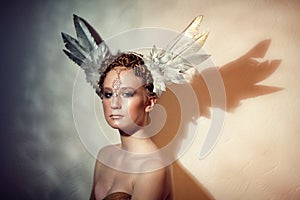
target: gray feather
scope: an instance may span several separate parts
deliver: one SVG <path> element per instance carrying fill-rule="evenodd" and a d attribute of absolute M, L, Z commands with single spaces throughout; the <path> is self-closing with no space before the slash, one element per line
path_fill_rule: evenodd
<path fill-rule="evenodd" d="M 68 51 L 67 51 L 64 49 L 63 51 L 69 58 L 70 59 L 74 61 L 77 65 L 81 66 L 83 62 L 82 60 L 78 58 Z"/>
<path fill-rule="evenodd" d="M 89 31 L 88 27 L 87 26 L 88 23 L 81 18 L 75 15 L 73 15 L 74 17 L 74 24 L 78 40 L 79 44 L 83 47 L 85 51 L 89 53 L 91 51 L 95 48 L 97 47 L 96 41 L 95 40 Z"/>
<path fill-rule="evenodd" d="M 99 90 L 98 86 L 98 82 L 100 74 L 99 68 L 101 67 L 103 61 L 107 59 L 111 56 L 111 54 L 108 47 L 91 25 L 90 25 L 83 19 L 73 14 L 73 18 L 77 39 L 74 38 L 67 34 L 62 33 L 62 37 L 65 44 L 66 50 L 62 50 L 66 55 L 83 69 L 85 73 L 87 82 L 89 82 L 97 91 Z"/>
<path fill-rule="evenodd" d="M 65 44 L 65 46 L 73 55 L 74 56 L 82 61 L 85 59 L 87 54 L 82 47 L 78 42 L 77 40 L 67 34 L 61 32 L 63 40 Z"/>

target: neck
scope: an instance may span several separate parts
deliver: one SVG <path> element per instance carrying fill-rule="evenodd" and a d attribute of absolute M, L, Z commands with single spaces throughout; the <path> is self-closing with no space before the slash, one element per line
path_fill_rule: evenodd
<path fill-rule="evenodd" d="M 121 138 L 121 148 L 127 151 L 139 153 L 146 153 L 151 152 L 157 150 L 157 147 L 149 136 L 148 138 L 147 135 L 144 129 L 140 129 L 133 134 L 132 135 L 128 135 L 124 134 L 121 130 L 119 130 Z"/>

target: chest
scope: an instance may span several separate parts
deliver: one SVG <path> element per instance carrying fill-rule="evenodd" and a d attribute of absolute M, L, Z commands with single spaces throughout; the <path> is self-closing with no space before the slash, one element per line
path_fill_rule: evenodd
<path fill-rule="evenodd" d="M 98 199 L 102 199 L 108 194 L 116 192 L 125 192 L 131 194 L 133 189 L 133 174 L 131 174 L 110 169 L 104 169 L 100 171 L 99 175 L 95 180 L 95 184 L 94 189 L 96 198 Z"/>

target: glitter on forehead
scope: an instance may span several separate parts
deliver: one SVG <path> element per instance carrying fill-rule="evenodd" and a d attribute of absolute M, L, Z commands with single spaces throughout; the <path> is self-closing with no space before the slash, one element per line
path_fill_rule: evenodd
<path fill-rule="evenodd" d="M 117 74 L 117 78 L 113 80 L 112 87 L 114 90 L 118 90 L 120 87 L 122 83 L 120 77 L 121 70 L 122 71 L 126 69 L 116 68 L 118 69 L 114 69 L 114 72 L 115 70 Z"/>

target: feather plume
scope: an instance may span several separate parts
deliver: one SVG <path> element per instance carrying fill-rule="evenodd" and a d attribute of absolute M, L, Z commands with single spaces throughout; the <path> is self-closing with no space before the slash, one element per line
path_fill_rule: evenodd
<path fill-rule="evenodd" d="M 188 38 L 192 38 L 199 33 L 200 26 L 202 21 L 203 17 L 201 14 L 200 16 L 198 16 L 182 31 L 174 40 L 170 42 L 166 49 L 166 51 L 172 51 L 172 49 L 177 49 L 179 48 L 175 46 L 182 46 L 180 39 L 181 40 L 184 36 Z"/>
<path fill-rule="evenodd" d="M 85 25 L 92 37 L 96 44 L 99 45 L 103 40 L 94 28 L 84 19 L 74 14 L 73 17 L 74 21 L 80 21 L 78 20 L 82 21 L 83 25 L 84 23 Z"/>
<path fill-rule="evenodd" d="M 76 63 L 77 65 L 81 66 L 82 64 L 82 59 L 80 59 L 78 58 L 68 51 L 64 49 L 63 50 L 63 51 L 68 57 L 70 59 Z"/>
<path fill-rule="evenodd" d="M 80 45 L 84 48 L 86 52 L 91 52 L 95 47 L 96 49 L 97 45 L 94 39 L 89 31 L 89 30 L 86 25 L 88 24 L 87 22 L 83 21 L 84 20 L 76 15 L 72 15 L 74 16 L 74 24 L 76 32 L 77 37 Z"/>
<path fill-rule="evenodd" d="M 83 48 L 82 47 L 77 40 L 65 33 L 61 33 L 62 35 L 63 40 L 65 44 L 65 47 L 72 53 L 74 57 L 81 60 L 81 62 L 86 58 L 87 54 Z"/>
<path fill-rule="evenodd" d="M 174 83 L 179 84 L 186 82 L 185 76 L 187 75 L 186 71 L 201 63 L 207 59 L 210 55 L 199 53 L 208 36 L 208 32 L 206 31 L 201 32 L 200 27 L 203 16 L 198 16 L 185 28 L 183 32 L 176 37 L 173 41 L 171 41 L 165 50 L 158 49 L 154 46 L 151 50 L 149 56 L 145 58 L 145 63 L 152 75 L 154 82 L 154 91 L 159 97 L 166 88 L 166 84 L 170 84 Z M 97 90 L 99 89 L 97 83 L 101 74 L 104 70 L 103 63 L 112 56 L 108 47 L 91 25 L 83 19 L 74 14 L 73 17 L 74 23 L 77 39 L 76 39 L 64 33 L 61 34 L 67 50 L 63 50 L 65 54 L 85 71 L 87 81 Z"/>
<path fill-rule="evenodd" d="M 63 41 L 67 50 L 64 49 L 63 51 L 66 55 L 83 69 L 85 73 L 87 82 L 89 82 L 97 91 L 98 89 L 97 84 L 100 76 L 99 69 L 102 65 L 102 62 L 112 55 L 111 54 L 110 51 L 106 44 L 101 38 L 98 33 L 94 30 L 92 26 L 88 24 L 85 20 L 81 18 L 76 15 L 73 15 L 74 26 L 76 31 L 77 39 L 76 39 L 65 33 L 61 33 L 62 35 Z"/>
<path fill-rule="evenodd" d="M 154 46 L 151 51 L 147 61 L 146 62 L 149 67 L 154 79 L 154 85 L 155 91 L 159 96 L 166 88 L 165 84 L 170 84 L 174 83 L 179 84 L 184 83 L 188 80 L 185 79 L 186 71 L 194 67 L 194 65 L 198 65 L 205 61 L 210 55 L 199 53 L 206 40 L 208 36 L 208 31 L 201 31 L 200 27 L 203 17 L 204 16 L 198 16 L 173 40 L 168 44 L 166 50 L 159 50 Z"/>

